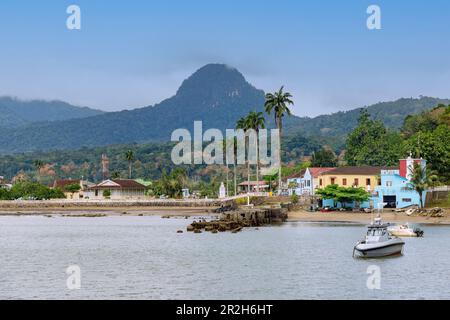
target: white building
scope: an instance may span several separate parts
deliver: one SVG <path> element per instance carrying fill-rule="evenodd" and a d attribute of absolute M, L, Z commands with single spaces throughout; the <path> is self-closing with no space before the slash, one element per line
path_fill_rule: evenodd
<path fill-rule="evenodd" d="M 89 199 L 95 200 L 110 199 L 117 200 L 136 199 L 145 198 L 146 186 L 143 185 L 133 180 L 126 180 L 118 179 L 116 180 L 106 180 L 96 185 L 91 187 L 84 192 L 84 198 Z"/>
<path fill-rule="evenodd" d="M 315 190 L 319 188 L 320 186 L 319 176 L 324 173 L 332 170 L 336 168 L 319 168 L 313 167 L 315 168 L 308 168 L 296 174 L 292 175 L 287 179 L 289 195 L 295 194 L 300 195 L 315 195 Z"/>

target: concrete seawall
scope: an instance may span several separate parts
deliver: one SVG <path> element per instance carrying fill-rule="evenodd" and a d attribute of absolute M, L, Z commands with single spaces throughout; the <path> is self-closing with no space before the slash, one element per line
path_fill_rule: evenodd
<path fill-rule="evenodd" d="M 103 200 L 99 201 L 95 200 L 86 200 L 82 201 L 72 200 L 59 200 L 37 201 L 0 201 L 0 210 L 17 209 L 67 209 L 74 208 L 72 209 L 95 208 L 107 208 L 146 207 L 153 207 L 151 208 L 164 207 L 191 208 L 218 207 L 222 205 L 222 201 L 215 199 L 187 200 L 168 200 L 157 199 L 153 200 Z"/>

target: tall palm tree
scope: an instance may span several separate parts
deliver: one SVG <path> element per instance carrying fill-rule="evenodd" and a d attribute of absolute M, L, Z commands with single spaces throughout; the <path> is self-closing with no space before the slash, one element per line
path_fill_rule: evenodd
<path fill-rule="evenodd" d="M 404 189 L 416 191 L 419 195 L 420 199 L 420 205 L 422 209 L 424 207 L 423 200 L 423 193 L 432 187 L 436 185 L 438 180 L 437 176 L 432 173 L 427 167 L 424 167 L 420 164 L 414 163 L 411 169 L 412 173 L 411 179 Z"/>
<path fill-rule="evenodd" d="M 234 161 L 233 165 L 233 169 L 234 189 L 234 196 L 237 196 L 237 139 L 238 138 L 234 137 L 233 142 Z"/>
<path fill-rule="evenodd" d="M 256 134 L 257 134 L 256 147 L 256 179 L 257 183 L 256 188 L 257 192 L 259 192 L 259 130 L 261 129 L 265 129 L 265 119 L 262 112 L 251 111 L 246 118 L 246 120 L 248 128 L 255 130 Z"/>
<path fill-rule="evenodd" d="M 281 151 L 281 143 L 283 124 L 283 118 L 286 114 L 290 117 L 292 115 L 288 105 L 294 105 L 294 103 L 292 99 L 292 95 L 288 92 L 283 92 L 285 86 L 282 86 L 278 91 L 274 93 L 270 93 L 266 94 L 265 99 L 265 111 L 269 116 L 272 112 L 274 113 L 275 121 L 276 126 L 279 131 L 279 144 L 280 148 L 279 157 L 279 167 L 278 178 L 279 182 L 278 186 L 280 195 L 281 191 L 281 170 L 282 166 Z"/>
<path fill-rule="evenodd" d="M 236 125 L 236 129 L 241 129 L 243 130 L 246 137 L 247 139 L 247 135 L 249 128 L 249 122 L 247 121 L 247 117 L 243 117 L 238 120 Z M 247 171 L 248 181 L 247 190 L 249 194 L 250 192 L 250 164 L 247 156 L 246 158 L 247 166 Z M 246 145 L 246 152 L 247 150 L 247 143 Z"/>
<path fill-rule="evenodd" d="M 129 179 L 133 178 L 132 177 L 132 162 L 133 162 L 135 158 L 135 153 L 131 150 L 127 150 L 125 154 L 126 160 L 128 161 L 129 171 Z"/>
<path fill-rule="evenodd" d="M 35 168 L 37 172 L 37 179 L 39 183 L 40 181 L 40 174 L 41 170 L 44 166 L 44 163 L 40 160 L 35 160 L 34 163 Z"/>

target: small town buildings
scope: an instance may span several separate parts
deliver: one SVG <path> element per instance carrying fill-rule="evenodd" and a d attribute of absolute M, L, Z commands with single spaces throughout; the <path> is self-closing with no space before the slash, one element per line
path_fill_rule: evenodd
<path fill-rule="evenodd" d="M 111 180 L 106 180 L 87 189 L 84 194 L 86 199 L 100 200 L 105 199 L 121 200 L 132 199 L 137 199 L 144 198 L 147 187 L 133 180 L 117 179 Z"/>
<path fill-rule="evenodd" d="M 377 186 L 381 185 L 381 180 L 380 175 L 382 170 L 398 170 L 398 167 L 388 167 L 366 166 L 357 167 L 355 166 L 349 166 L 347 167 L 339 167 L 323 173 L 319 177 L 319 188 L 324 188 L 330 185 L 337 185 L 341 187 L 361 187 L 369 192 L 374 191 Z"/>
<path fill-rule="evenodd" d="M 410 188 L 410 183 L 412 176 L 412 168 L 415 163 L 419 164 L 424 168 L 427 162 L 423 159 L 414 159 L 410 156 L 409 158 L 400 160 L 400 167 L 342 167 L 324 174 L 320 177 L 322 184 L 322 189 L 329 185 L 336 184 L 342 187 L 364 187 L 371 195 L 370 200 L 364 203 L 360 203 L 346 204 L 347 207 L 374 208 L 374 209 L 391 208 L 406 208 L 412 206 L 420 206 L 420 197 L 418 193 Z M 328 206 L 332 207 L 335 202 L 331 199 L 323 199 L 323 206 Z M 423 203 L 425 204 L 427 191 L 423 193 Z M 338 208 L 342 205 L 343 204 L 338 204 Z"/>
<path fill-rule="evenodd" d="M 412 170 L 414 163 L 420 164 L 422 168 L 426 167 L 426 161 L 422 159 L 414 159 L 410 158 L 400 160 L 400 170 L 381 170 L 381 185 L 377 187 L 372 195 L 372 200 L 376 209 L 380 206 L 388 208 L 405 208 L 414 205 L 420 206 L 420 195 L 414 190 L 410 190 L 409 186 L 412 176 Z M 426 197 L 426 192 L 423 193 L 423 202 L 425 205 Z"/>
<path fill-rule="evenodd" d="M 52 187 L 55 188 L 61 189 L 64 193 L 67 199 L 79 200 L 84 198 L 84 194 L 87 189 L 95 185 L 94 183 L 84 180 L 64 179 L 60 179 L 62 180 L 55 180 Z M 72 185 L 79 185 L 79 190 L 74 190 L 76 189 L 71 190 L 70 186 L 74 186 Z"/>
<path fill-rule="evenodd" d="M 336 169 L 326 167 L 322 168 L 316 167 L 312 167 L 301 171 L 298 173 L 291 176 L 287 178 L 288 189 L 289 195 L 295 194 L 300 195 L 305 195 L 310 196 L 315 195 L 315 190 L 320 187 L 320 176 L 330 171 Z"/>
<path fill-rule="evenodd" d="M 250 181 L 250 183 L 246 181 L 241 183 L 238 186 L 238 191 L 239 193 L 256 192 L 268 192 L 270 188 L 270 185 L 265 181 Z"/>

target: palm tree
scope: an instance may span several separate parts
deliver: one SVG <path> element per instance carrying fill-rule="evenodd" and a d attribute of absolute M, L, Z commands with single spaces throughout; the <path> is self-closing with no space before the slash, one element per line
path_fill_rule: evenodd
<path fill-rule="evenodd" d="M 419 195 L 420 199 L 420 205 L 422 209 L 424 207 L 423 200 L 423 193 L 432 187 L 436 185 L 437 181 L 437 176 L 432 173 L 427 167 L 424 167 L 420 164 L 414 163 L 411 169 L 412 173 L 411 179 L 404 189 L 416 191 Z"/>
<path fill-rule="evenodd" d="M 35 160 L 34 163 L 35 169 L 36 167 L 37 175 L 37 179 L 39 183 L 40 181 L 40 172 L 43 167 L 44 167 L 44 163 L 40 160 Z"/>
<path fill-rule="evenodd" d="M 134 161 L 135 157 L 135 155 L 133 151 L 131 150 L 127 150 L 125 154 L 126 160 L 128 161 L 129 169 L 129 179 L 133 178 L 132 177 L 132 162 Z"/>
<path fill-rule="evenodd" d="M 238 120 L 236 125 L 236 129 L 242 129 L 244 132 L 245 136 L 247 136 L 247 133 L 250 128 L 249 127 L 249 122 L 248 122 L 246 117 L 243 117 Z M 247 171 L 248 181 L 247 190 L 249 194 L 250 192 L 250 166 L 248 157 L 246 157 L 247 165 Z M 247 143 L 246 145 L 246 150 L 247 148 Z"/>
<path fill-rule="evenodd" d="M 279 186 L 278 185 L 280 195 L 281 191 L 281 170 L 282 165 L 281 152 L 281 141 L 283 125 L 282 121 L 285 115 L 292 116 L 291 112 L 288 106 L 295 104 L 292 100 L 292 95 L 288 92 L 283 92 L 285 86 L 282 86 L 279 91 L 274 93 L 270 93 L 266 94 L 265 99 L 265 111 L 269 116 L 272 112 L 274 113 L 275 121 L 276 126 L 279 131 L 279 144 L 280 148 L 279 157 L 279 170 L 278 174 Z"/>
<path fill-rule="evenodd" d="M 248 115 L 246 119 L 248 127 L 249 128 L 255 130 L 257 136 L 256 147 L 256 179 L 257 183 L 256 188 L 258 193 L 259 191 L 259 130 L 261 129 L 265 129 L 265 119 L 262 112 L 251 111 Z"/>

